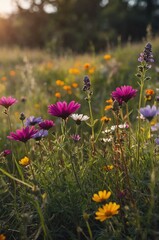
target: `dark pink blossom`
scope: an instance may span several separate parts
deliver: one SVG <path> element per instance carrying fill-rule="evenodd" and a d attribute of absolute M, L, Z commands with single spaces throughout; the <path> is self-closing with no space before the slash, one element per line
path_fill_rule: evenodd
<path fill-rule="evenodd" d="M 11 140 L 20 141 L 25 143 L 26 142 L 33 137 L 33 135 L 39 130 L 35 129 L 35 127 L 33 126 L 31 127 L 27 126 L 27 127 L 20 129 L 16 130 L 16 132 L 11 132 L 9 137 L 8 135 L 7 138 Z"/>
<path fill-rule="evenodd" d="M 4 106 L 7 110 L 11 105 L 12 105 L 18 102 L 17 101 L 15 98 L 14 98 L 10 96 L 8 97 L 4 97 L 4 96 L 0 98 L 0 105 Z"/>
<path fill-rule="evenodd" d="M 74 135 L 71 135 L 71 138 L 75 141 L 73 142 L 77 142 L 81 139 L 80 135 L 76 134 L 72 134 Z"/>
<path fill-rule="evenodd" d="M 137 90 L 132 88 L 132 86 L 127 86 L 123 85 L 125 86 L 117 87 L 115 91 L 113 91 L 111 95 L 114 101 L 115 100 L 120 104 L 118 105 L 122 105 L 123 102 L 125 102 L 125 103 L 129 101 L 132 98 L 136 96 Z"/>
<path fill-rule="evenodd" d="M 51 120 L 45 120 L 41 122 L 40 121 L 39 126 L 40 128 L 46 130 L 48 130 L 54 126 L 55 126 L 54 122 Z"/>
<path fill-rule="evenodd" d="M 56 104 L 52 104 L 48 106 L 48 113 L 52 115 L 53 116 L 62 117 L 60 118 L 65 119 L 70 115 L 80 108 L 80 104 L 75 102 L 76 101 L 70 101 L 72 102 L 68 103 L 64 101 L 65 102 L 57 102 Z"/>
<path fill-rule="evenodd" d="M 2 154 L 5 158 L 6 156 L 11 154 L 13 152 L 11 150 L 7 149 L 3 151 Z"/>

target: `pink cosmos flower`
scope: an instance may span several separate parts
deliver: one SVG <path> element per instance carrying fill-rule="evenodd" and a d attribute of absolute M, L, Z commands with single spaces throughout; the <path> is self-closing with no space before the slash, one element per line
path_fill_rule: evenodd
<path fill-rule="evenodd" d="M 0 105 L 4 106 L 7 110 L 11 105 L 12 105 L 18 102 L 17 101 L 15 98 L 14 98 L 10 96 L 8 97 L 4 97 L 4 96 L 0 98 Z"/>
<path fill-rule="evenodd" d="M 33 137 L 33 135 L 39 130 L 35 129 L 35 127 L 33 126 L 31 127 L 27 126 L 27 127 L 20 129 L 16 130 L 15 134 L 14 132 L 12 132 L 9 134 L 11 135 L 6 137 L 11 140 L 20 141 L 25 143 L 26 142 Z"/>
<path fill-rule="evenodd" d="M 76 101 L 71 101 L 68 105 L 68 103 L 64 101 L 62 102 L 57 102 L 56 104 L 52 104 L 48 106 L 48 113 L 52 115 L 53 116 L 62 117 L 60 118 L 65 119 L 70 115 L 80 108 L 80 104 L 75 102 Z"/>
<path fill-rule="evenodd" d="M 46 130 L 48 130 L 54 126 L 55 126 L 54 122 L 51 120 L 45 120 L 41 122 L 40 121 L 39 126 L 40 128 Z"/>
<path fill-rule="evenodd" d="M 114 100 L 116 100 L 121 106 L 123 102 L 129 102 L 127 101 L 136 96 L 137 90 L 132 88 L 132 86 L 127 86 L 123 85 L 125 86 L 117 87 L 115 91 L 113 91 L 111 95 L 113 99 Z"/>

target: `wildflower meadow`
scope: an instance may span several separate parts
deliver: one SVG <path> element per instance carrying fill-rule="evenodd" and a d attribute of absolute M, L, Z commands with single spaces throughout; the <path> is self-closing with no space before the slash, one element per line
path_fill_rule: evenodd
<path fill-rule="evenodd" d="M 153 40 L 141 44 L 121 46 L 96 56 L 94 52 L 81 56 L 65 55 L 57 57 L 42 53 L 35 54 L 26 52 L 9 53 L 1 57 L 0 74 L 0 130 L 0 240 L 91 240 L 144 239 L 159 239 L 159 176 L 158 172 L 159 166 L 159 57 L 158 41 Z"/>

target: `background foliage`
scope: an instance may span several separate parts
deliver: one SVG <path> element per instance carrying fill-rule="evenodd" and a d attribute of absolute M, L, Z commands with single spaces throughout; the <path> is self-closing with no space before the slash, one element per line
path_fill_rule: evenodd
<path fill-rule="evenodd" d="M 28 6 L 24 8 L 23 0 L 12 0 L 17 4 L 18 8 L 17 12 L 13 14 L 7 19 L 0 18 L 0 44 L 14 45 L 45 48 L 46 47 L 50 50 L 60 52 L 64 49 L 70 49 L 77 52 L 89 51 L 93 48 L 98 51 L 110 46 L 114 46 L 117 42 L 136 41 L 141 40 L 146 34 L 147 27 L 152 28 L 152 31 L 155 35 L 158 34 L 159 24 L 159 2 L 156 0 L 112 0 L 108 1 L 102 0 L 54 0 L 26 0 L 25 2 Z"/>

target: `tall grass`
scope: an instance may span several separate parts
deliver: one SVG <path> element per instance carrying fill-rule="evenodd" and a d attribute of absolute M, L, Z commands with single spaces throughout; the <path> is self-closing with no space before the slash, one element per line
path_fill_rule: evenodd
<path fill-rule="evenodd" d="M 142 78 L 144 82 L 141 89 L 141 79 L 137 76 L 139 63 L 137 59 L 144 49 L 145 43 L 122 47 L 98 55 L 72 56 L 67 56 L 56 57 L 40 51 L 22 51 L 16 49 L 9 53 L 7 49 L 3 50 L 1 55 L 0 84 L 0 96 L 11 96 L 17 99 L 18 103 L 11 105 L 8 110 L 2 105 L 0 115 L 1 123 L 0 127 L 1 131 L 0 178 L 0 239 L 15 240 L 41 239 L 62 240 L 78 240 L 135 239 L 158 239 L 159 207 L 158 203 L 159 199 L 158 188 L 159 181 L 158 172 L 159 163 L 158 158 L 158 131 L 152 131 L 151 127 L 158 122 L 157 112 L 151 121 L 140 119 L 140 109 L 148 105 L 158 107 L 157 91 L 158 85 L 158 43 L 155 39 L 152 44 L 155 62 Z M 10 140 L 6 137 L 17 130 L 25 127 L 26 120 L 29 116 L 40 117 L 54 121 L 55 125 L 48 130 L 48 136 L 40 138 L 36 140 L 32 138 L 25 142 Z M 81 104 L 77 113 L 86 115 L 90 118 L 86 121 L 74 121 L 70 115 L 66 118 L 55 117 L 48 113 L 48 106 L 59 101 L 64 101 L 68 103 L 73 100 Z M 121 104 L 116 101 L 111 103 L 106 102 L 111 96 L 112 91 L 123 85 L 130 85 L 138 91 L 135 97 Z M 83 91 L 85 74 L 89 76 L 90 86 Z M 106 211 L 102 221 L 97 219 L 98 212 Z M 153 94 L 145 95 L 145 90 L 151 88 L 155 90 Z M 117 210 L 110 207 L 110 201 L 118 206 Z M 104 54 L 110 54 L 110 59 L 104 60 Z M 108 198 L 104 190 L 112 192 Z M 37 123 L 34 127 L 38 132 L 40 128 Z M 152 76 L 151 80 L 147 80 L 146 76 Z M 3 152 L 8 149 L 12 152 Z M 106 210 L 102 210 L 104 205 Z"/>

